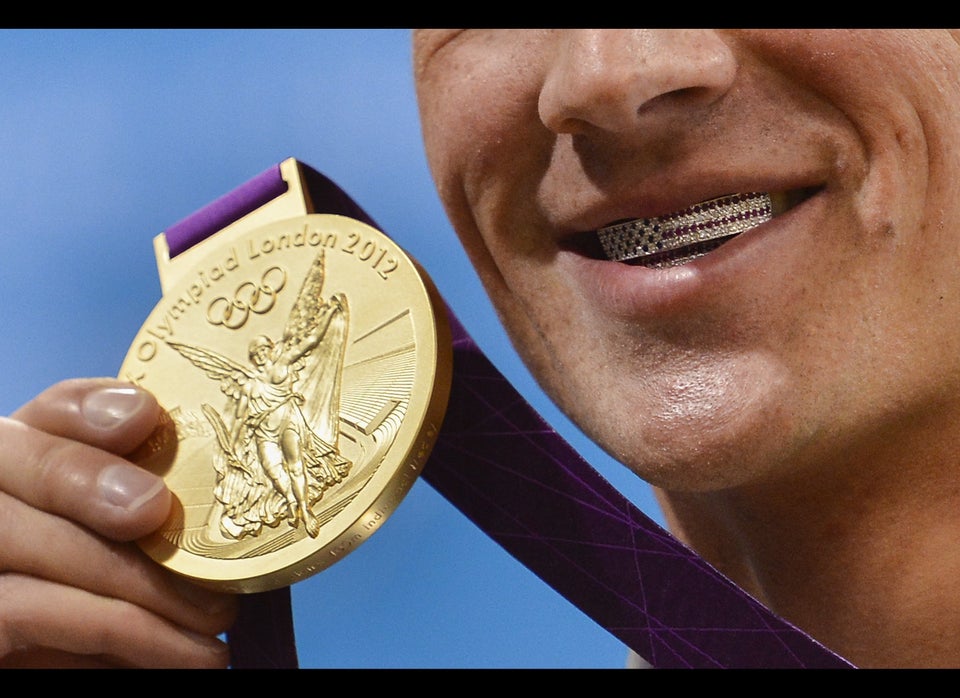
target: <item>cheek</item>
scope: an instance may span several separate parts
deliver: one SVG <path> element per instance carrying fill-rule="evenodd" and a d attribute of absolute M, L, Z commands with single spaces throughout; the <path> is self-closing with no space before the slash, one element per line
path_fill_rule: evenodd
<path fill-rule="evenodd" d="M 444 201 L 460 206 L 469 205 L 481 212 L 492 208 L 517 178 L 536 179 L 539 164 L 546 156 L 536 154 L 552 142 L 549 133 L 539 120 L 537 105 L 543 78 L 542 62 L 544 35 L 538 32 L 467 30 L 463 35 L 435 55 L 418 80 L 417 89 L 425 144 L 430 165 Z"/>
<path fill-rule="evenodd" d="M 517 297 L 541 293 L 530 273 L 533 250 L 542 248 L 542 223 L 538 222 L 536 191 L 548 163 L 552 139 L 537 117 L 538 81 L 532 71 L 511 70 L 484 63 L 482 67 L 462 67 L 448 73 L 458 78 L 424 86 L 421 90 L 421 114 L 427 155 L 440 199 L 465 250 L 499 313 L 510 315 L 518 305 Z"/>

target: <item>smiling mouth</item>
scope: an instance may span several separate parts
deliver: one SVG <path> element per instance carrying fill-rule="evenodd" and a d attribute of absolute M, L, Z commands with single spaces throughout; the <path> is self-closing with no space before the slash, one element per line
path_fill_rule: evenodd
<path fill-rule="evenodd" d="M 812 195 L 814 190 L 805 189 L 773 194 L 762 192 L 731 194 L 695 204 L 684 209 L 661 216 L 619 221 L 595 231 L 600 247 L 600 258 L 654 268 L 678 266 L 705 255 L 742 233 L 757 227 L 795 206 Z"/>

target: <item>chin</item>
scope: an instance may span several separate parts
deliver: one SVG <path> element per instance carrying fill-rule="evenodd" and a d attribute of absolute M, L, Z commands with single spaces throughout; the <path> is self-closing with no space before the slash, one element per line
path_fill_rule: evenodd
<path fill-rule="evenodd" d="M 709 491 L 732 488 L 770 477 L 781 471 L 784 456 L 798 446 L 796 420 L 775 391 L 762 389 L 763 381 L 748 383 L 718 378 L 725 374 L 713 373 L 711 378 L 689 381 L 680 386 L 674 380 L 667 391 L 656 391 L 650 382 L 626 389 L 600 391 L 603 397 L 592 405 L 574 404 L 569 414 L 596 443 L 648 483 L 666 490 Z"/>
<path fill-rule="evenodd" d="M 749 439 L 740 438 L 730 443 L 705 442 L 696 435 L 680 440 L 650 440 L 643 444 L 637 443 L 624 444 L 618 459 L 639 477 L 653 486 L 666 491 L 683 492 L 708 492 L 733 489 L 769 477 L 769 471 L 775 467 L 772 459 L 757 458 L 758 450 Z"/>

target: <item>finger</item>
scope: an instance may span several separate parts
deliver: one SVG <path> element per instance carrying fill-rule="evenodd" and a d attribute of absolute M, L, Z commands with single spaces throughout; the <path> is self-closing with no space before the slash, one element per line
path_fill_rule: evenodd
<path fill-rule="evenodd" d="M 0 491 L 7 491 L 35 506 L 79 521 L 112 538 L 130 540 L 144 535 L 161 524 L 169 511 L 171 496 L 159 478 L 107 453 L 129 453 L 144 441 L 157 427 L 161 411 L 155 399 L 146 391 L 113 378 L 65 380 L 49 388 L 15 412 L 10 419 L 0 419 Z M 88 444 L 98 448 L 85 448 L 80 444 Z"/>
<path fill-rule="evenodd" d="M 160 477 L 105 451 L 44 432 L 12 419 L 0 418 L 0 489 L 37 508 L 75 520 L 111 538 L 119 540 L 131 540 L 145 535 L 159 526 L 169 513 L 172 495 Z"/>
<path fill-rule="evenodd" d="M 50 632 L 72 634 L 70 622 L 91 611 L 83 606 L 91 598 L 112 600 L 135 607 L 157 622 L 211 637 L 226 630 L 235 616 L 236 599 L 196 587 L 160 567 L 132 544 L 106 541 L 94 531 L 119 541 L 135 539 L 155 529 L 167 518 L 172 497 L 159 478 L 113 454 L 137 448 L 155 429 L 160 411 L 151 395 L 111 379 L 70 380 L 50 388 L 6 419 L 0 419 L 0 569 L 77 591 L 68 597 L 81 606 L 61 609 L 63 625 L 47 627 Z M 23 663 L 57 659 L 72 664 L 97 666 L 100 645 L 83 643 L 82 655 L 47 645 L 41 622 L 34 636 L 20 634 L 29 650 L 16 652 L 16 661 Z M 18 622 L 26 628 L 33 622 L 29 614 L 7 618 L 0 614 L 0 633 Z M 20 599 L 15 608 L 33 608 L 32 599 Z M 106 660 L 112 662 L 117 658 L 108 653 Z"/>
<path fill-rule="evenodd" d="M 84 590 L 98 597 L 119 599 L 138 606 L 175 624 L 202 634 L 213 635 L 227 630 L 235 618 L 236 600 L 233 596 L 202 589 L 164 569 L 133 544 L 105 540 L 84 527 L 65 519 L 44 513 L 4 493 L 0 493 L 0 572 L 13 572 Z M 0 615 L 0 629 L 5 624 Z"/>
<path fill-rule="evenodd" d="M 0 656 L 0 668 L 17 668 L 21 669 L 38 668 L 77 669 L 101 669 L 118 668 L 118 662 L 95 655 L 77 655 L 60 650 L 39 648 L 25 648 L 15 651 L 6 657 Z"/>
<path fill-rule="evenodd" d="M 67 380 L 50 387 L 12 414 L 12 418 L 48 433 L 79 441 L 120 455 L 129 454 L 149 436 L 158 425 L 161 410 L 155 398 L 147 391 L 134 385 L 110 378 Z"/>
<path fill-rule="evenodd" d="M 0 575 L 0 657 L 0 663 L 12 665 L 32 665 L 45 658 L 63 660 L 64 653 L 77 657 L 72 663 L 92 666 L 100 663 L 151 668 L 225 668 L 230 660 L 227 646 L 216 637 L 186 631 L 135 605 L 124 601 L 95 595 L 83 590 L 18 574 Z"/>

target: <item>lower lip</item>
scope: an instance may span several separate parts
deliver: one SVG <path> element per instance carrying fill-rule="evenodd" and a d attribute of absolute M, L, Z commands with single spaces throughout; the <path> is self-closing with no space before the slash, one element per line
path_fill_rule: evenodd
<path fill-rule="evenodd" d="M 804 236 L 801 224 L 807 230 L 816 230 L 808 224 L 824 208 L 823 196 L 816 195 L 791 210 L 753 229 L 743 233 L 707 254 L 677 266 L 661 268 L 652 268 L 589 258 L 572 251 L 560 251 L 558 258 L 565 274 L 577 284 L 593 308 L 606 315 L 632 320 L 661 318 L 723 301 L 724 296 L 742 297 L 738 291 L 758 279 L 757 270 L 763 270 L 763 276 L 783 274 L 803 251 Z"/>

